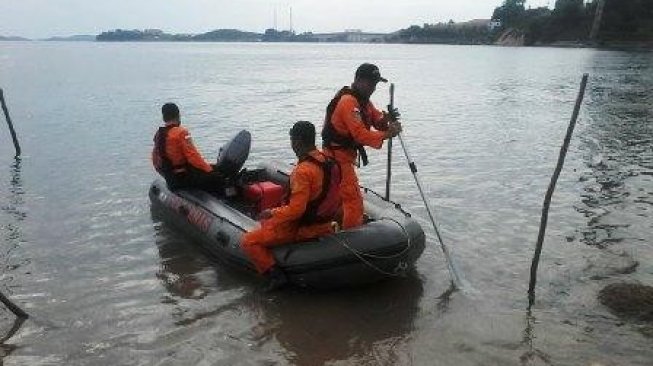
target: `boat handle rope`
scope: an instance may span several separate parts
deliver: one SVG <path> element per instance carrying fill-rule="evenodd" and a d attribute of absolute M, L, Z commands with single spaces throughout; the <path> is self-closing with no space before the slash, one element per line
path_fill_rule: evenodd
<path fill-rule="evenodd" d="M 377 259 L 392 259 L 403 255 L 410 249 L 412 245 L 412 241 L 410 236 L 407 230 L 398 220 L 388 217 L 382 217 L 378 219 L 380 221 L 384 220 L 391 221 L 397 224 L 404 234 L 407 243 L 405 248 L 399 253 L 387 256 L 370 254 L 360 252 L 360 254 L 367 257 Z"/>
<path fill-rule="evenodd" d="M 379 221 L 385 220 L 395 222 L 402 231 L 407 241 L 406 247 L 399 253 L 388 256 L 377 255 L 360 252 L 349 245 L 346 239 L 341 239 L 334 235 L 334 239 L 344 248 L 351 252 L 353 254 L 366 265 L 382 274 L 390 276 L 401 276 L 404 274 L 398 273 L 394 273 L 383 270 L 369 261 L 365 257 L 376 259 L 393 259 L 404 255 L 412 246 L 412 241 L 407 229 L 398 220 L 388 217 L 380 217 Z M 244 228 L 230 220 L 207 209 L 205 206 L 198 202 L 193 202 L 212 214 L 215 217 L 223 221 L 225 221 L 244 232 L 247 232 Z M 394 204 L 398 209 L 409 217 L 411 216 L 404 211 L 399 204 L 389 201 Z M 368 190 L 383 199 L 383 197 L 370 189 L 363 187 L 367 192 Z"/>
<path fill-rule="evenodd" d="M 407 217 L 411 218 L 411 214 L 403 209 L 401 205 L 401 204 L 385 198 L 385 197 L 370 188 L 364 187 L 365 186 L 360 186 L 364 191 L 366 193 L 371 193 L 376 196 L 380 198 L 380 199 L 393 205 L 398 210 L 402 213 Z"/>
<path fill-rule="evenodd" d="M 397 220 L 387 217 L 381 217 L 380 220 L 387 220 L 395 222 L 405 234 L 407 241 L 406 247 L 399 253 L 389 256 L 385 256 L 363 253 L 351 247 L 346 239 L 341 239 L 336 236 L 333 236 L 336 241 L 344 248 L 353 254 L 364 264 L 376 271 L 387 276 L 398 277 L 404 276 L 404 273 L 398 273 L 397 269 L 406 270 L 405 263 L 402 269 L 400 261 L 400 263 L 395 270 L 395 272 L 389 272 L 380 268 L 364 257 L 376 259 L 392 259 L 403 255 L 411 248 L 412 244 L 410 236 L 404 226 Z"/>

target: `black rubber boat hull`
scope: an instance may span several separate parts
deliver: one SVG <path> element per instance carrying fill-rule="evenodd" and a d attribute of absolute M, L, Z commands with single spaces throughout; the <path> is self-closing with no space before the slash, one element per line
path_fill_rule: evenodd
<path fill-rule="evenodd" d="M 366 190 L 364 194 L 366 212 L 372 221 L 358 228 L 344 231 L 311 241 L 280 246 L 273 250 L 279 266 L 286 272 L 291 283 L 300 287 L 325 288 L 355 286 L 403 275 L 412 268 L 424 249 L 425 237 L 421 226 L 397 205 L 383 200 L 373 193 Z M 258 223 L 222 198 L 218 198 L 202 191 L 170 191 L 162 179 L 153 181 L 149 191 L 154 216 L 183 233 L 212 257 L 228 265 L 253 272 L 253 267 L 239 247 L 242 233 L 257 227 Z M 280 169 L 278 165 L 269 165 L 265 168 L 270 179 L 287 185 L 287 167 Z"/>

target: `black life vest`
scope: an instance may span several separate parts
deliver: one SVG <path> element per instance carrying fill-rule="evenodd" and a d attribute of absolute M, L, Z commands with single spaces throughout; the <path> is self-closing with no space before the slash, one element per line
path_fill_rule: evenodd
<path fill-rule="evenodd" d="M 369 100 L 362 97 L 349 87 L 345 86 L 340 90 L 327 106 L 325 119 L 321 135 L 324 147 L 332 149 L 350 149 L 357 150 L 362 162 L 363 166 L 368 165 L 368 157 L 365 149 L 363 145 L 357 142 L 350 136 L 342 135 L 337 132 L 332 123 L 332 117 L 338 103 L 344 95 L 350 95 L 355 97 L 358 102 L 362 120 L 368 130 L 372 124 L 370 117 L 367 112 Z"/>
<path fill-rule="evenodd" d="M 169 125 L 159 128 L 154 138 L 154 145 L 153 164 L 157 172 L 163 176 L 167 181 L 175 176 L 175 174 L 181 173 L 186 171 L 186 164 L 176 166 L 172 164 L 166 153 L 167 138 L 169 131 L 177 125 Z"/>
<path fill-rule="evenodd" d="M 342 176 L 339 164 L 332 158 L 326 156 L 324 162 L 320 161 L 309 155 L 307 155 L 300 160 L 300 162 L 307 161 L 315 164 L 321 167 L 323 174 L 322 190 L 318 196 L 307 204 L 306 210 L 299 222 L 303 225 L 325 223 L 330 222 L 335 220 L 341 208 L 340 184 Z"/>

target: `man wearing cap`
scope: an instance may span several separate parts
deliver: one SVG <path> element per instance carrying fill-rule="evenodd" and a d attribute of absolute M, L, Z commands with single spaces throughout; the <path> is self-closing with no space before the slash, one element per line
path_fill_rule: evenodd
<path fill-rule="evenodd" d="M 152 161 L 155 168 L 165 179 L 169 189 L 195 188 L 217 193 L 222 193 L 224 182 L 224 177 L 216 168 L 205 161 L 194 145 L 187 129 L 181 126 L 179 107 L 173 103 L 167 103 L 162 106 L 162 115 L 165 125 L 159 128 L 154 138 L 154 147 L 152 153 Z"/>
<path fill-rule="evenodd" d="M 245 233 L 241 241 L 241 247 L 248 256 L 259 273 L 269 278 L 270 282 L 269 290 L 279 287 L 286 283 L 285 273 L 277 267 L 270 248 L 278 245 L 304 241 L 333 233 L 334 227 L 333 223 L 341 208 L 340 196 L 340 166 L 317 149 L 315 145 L 315 125 L 306 121 L 301 121 L 294 124 L 290 132 L 291 146 L 299 161 L 290 175 L 290 195 L 287 205 L 260 213 L 261 228 Z"/>
<path fill-rule="evenodd" d="M 388 82 L 381 76 L 378 66 L 368 63 L 364 63 L 359 66 L 355 73 L 355 78 L 350 87 L 343 87 L 330 102 L 327 108 L 322 134 L 324 153 L 332 157 L 341 165 L 342 174 L 341 194 L 343 209 L 342 229 L 354 228 L 363 224 L 363 200 L 355 170 L 357 158 L 360 158 L 364 166 L 368 163 L 364 147 L 368 146 L 377 149 L 381 148 L 384 140 L 397 136 L 401 131 L 401 125 L 397 120 L 399 114 L 396 109 L 385 113 L 378 110 L 369 99 L 376 89 L 377 82 Z"/>

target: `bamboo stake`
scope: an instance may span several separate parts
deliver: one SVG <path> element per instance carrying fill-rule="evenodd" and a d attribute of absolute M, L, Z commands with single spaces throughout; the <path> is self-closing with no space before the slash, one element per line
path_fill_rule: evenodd
<path fill-rule="evenodd" d="M 599 0 L 597 6 L 593 22 L 593 25 L 590 34 L 590 41 L 592 42 L 596 41 L 600 28 L 603 15 L 604 12 L 605 0 Z"/>
<path fill-rule="evenodd" d="M 3 91 L 0 87 L 0 103 L 6 119 L 13 141 L 17 157 L 21 155 L 21 149 L 13 126 L 4 97 Z"/>
<path fill-rule="evenodd" d="M 589 74 L 585 73 L 582 78 L 581 84 L 574 109 L 563 144 L 561 147 L 556 167 L 547 191 L 545 197 L 543 205 L 540 226 L 536 246 L 535 253 L 532 261 L 528 294 L 529 305 L 528 307 L 529 311 L 535 300 L 535 289 L 537 277 L 537 271 L 548 219 L 548 213 L 551 200 L 557 181 L 563 167 L 566 155 L 584 96 Z"/>
<path fill-rule="evenodd" d="M 0 292 L 0 301 L 19 318 L 23 318 L 25 319 L 29 317 L 27 313 L 17 306 L 6 297 L 5 295 Z"/>

